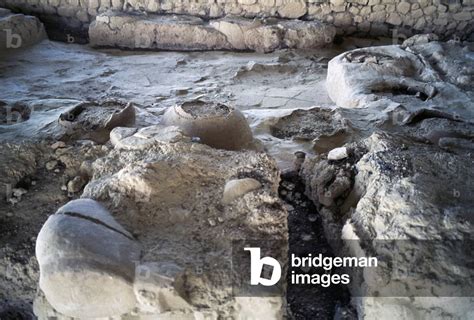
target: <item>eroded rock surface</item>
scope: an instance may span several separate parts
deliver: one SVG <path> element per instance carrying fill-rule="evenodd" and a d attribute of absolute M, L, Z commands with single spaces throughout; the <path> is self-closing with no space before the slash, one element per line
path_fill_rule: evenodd
<path fill-rule="evenodd" d="M 15 49 L 22 48 L 37 43 L 46 38 L 46 33 L 43 24 L 36 17 L 20 14 L 15 14 L 8 10 L 0 7 L 0 50 Z"/>
<path fill-rule="evenodd" d="M 339 107 L 356 109 L 338 111 L 350 118 L 358 128 L 364 122 L 369 132 L 375 132 L 369 137 L 315 157 L 307 157 L 300 173 L 307 185 L 306 193 L 319 207 L 327 237 L 337 252 L 357 256 L 370 254 L 377 256 L 381 264 L 375 270 L 362 273 L 352 272 L 355 282 L 351 289 L 359 317 L 374 319 L 385 317 L 419 318 L 428 317 L 440 318 L 448 316 L 459 319 L 472 317 L 471 279 L 473 274 L 466 261 L 472 261 L 472 252 L 465 251 L 462 246 L 471 246 L 473 220 L 469 203 L 472 196 L 474 162 L 472 156 L 473 142 L 473 61 L 471 48 L 453 42 L 441 43 L 432 35 L 419 36 L 406 40 L 403 46 L 387 46 L 358 49 L 340 55 L 329 62 L 327 85 L 329 96 Z M 336 156 L 336 150 L 343 150 L 343 156 Z"/>
<path fill-rule="evenodd" d="M 106 205 L 116 220 L 134 235 L 143 247 L 143 254 L 136 266 L 132 292 L 137 301 L 133 311 L 139 315 L 165 315 L 173 319 L 203 315 L 213 318 L 226 315 L 238 317 L 253 314 L 252 305 L 258 303 L 261 312 L 275 318 L 281 317 L 284 311 L 284 296 L 247 298 L 245 303 L 233 296 L 234 277 L 231 268 L 233 240 L 266 239 L 279 240 L 283 247 L 272 249 L 286 251 L 287 236 L 286 215 L 277 193 L 279 173 L 272 159 L 263 153 L 248 151 L 237 152 L 214 149 L 202 144 L 190 142 L 188 136 L 169 142 L 149 134 L 147 139 L 145 132 L 164 132 L 152 127 L 142 129 L 134 133 L 130 132 L 119 135 L 119 127 L 112 132 L 115 148 L 108 155 L 94 162 L 92 178 L 81 196 L 94 199 Z M 251 181 L 251 185 L 246 184 L 243 189 L 233 190 L 232 201 L 221 201 L 231 181 Z M 124 149 L 125 141 L 133 136 L 151 140 L 147 144 L 129 143 Z M 42 314 L 53 314 L 39 295 L 38 300 Z M 61 314 L 68 315 L 65 309 L 59 309 L 50 298 L 51 293 L 45 292 L 49 303 Z M 102 309 L 112 317 L 112 308 Z M 59 282 L 49 279 L 50 283 L 60 286 Z M 65 213 L 63 219 L 73 219 Z M 49 220 L 43 229 L 49 229 Z M 118 297 L 112 293 L 110 300 Z M 43 254 L 39 247 L 39 258 Z M 44 280 L 39 287 L 44 288 Z M 75 244 L 79 239 L 70 241 Z M 56 215 L 49 219 L 58 219 Z M 41 236 L 38 241 L 44 242 Z"/>
<path fill-rule="evenodd" d="M 116 127 L 122 126 L 131 126 L 135 124 L 135 109 L 133 105 L 115 101 L 105 101 L 103 102 L 83 102 L 78 104 L 69 110 L 60 115 L 58 121 L 59 125 L 57 129 L 58 133 L 58 138 L 69 140 L 85 139 L 94 141 L 100 143 L 108 142 L 110 131 Z"/>
<path fill-rule="evenodd" d="M 47 99 L 35 101 L 17 101 L 12 103 L 0 102 L 0 120 L 4 125 L 0 127 L 0 141 L 8 141 L 12 139 L 41 140 L 52 139 L 62 141 L 90 140 L 99 143 L 104 143 L 108 141 L 111 130 L 119 126 L 131 126 L 135 124 L 136 112 L 134 104 L 116 100 L 79 101 L 72 99 Z M 30 121 L 33 114 L 34 118 Z"/>
<path fill-rule="evenodd" d="M 457 298 L 455 308 L 451 304 L 452 298 L 440 298 L 436 297 L 469 296 L 472 285 L 472 271 L 466 264 L 472 257 L 472 252 L 460 250 L 458 243 L 472 239 L 472 217 L 470 203 L 474 169 L 472 155 L 459 148 L 456 153 L 447 152 L 435 145 L 417 142 L 411 138 L 384 133 L 376 133 L 367 139 L 348 145 L 349 156 L 342 159 L 329 160 L 325 155 L 306 160 L 301 173 L 307 184 L 307 194 L 319 205 L 327 237 L 340 252 L 347 252 L 351 255 L 371 254 L 377 256 L 381 264 L 373 271 L 354 276 L 360 280 L 351 289 L 356 298 L 357 313 L 367 319 L 376 319 L 386 312 L 392 316 L 405 317 L 407 313 L 412 315 L 441 317 L 441 313 L 459 319 L 471 316 L 472 298 Z M 412 272 L 408 277 L 397 278 L 398 268 L 407 268 Z M 406 298 L 388 298 L 395 296 L 405 297 L 415 295 L 413 303 L 405 304 Z M 394 308 L 384 308 L 388 304 Z M 408 240 L 419 239 L 413 243 Z M 409 256 L 401 253 L 411 252 Z"/>
<path fill-rule="evenodd" d="M 353 138 L 357 130 L 353 128 L 351 122 L 338 110 L 334 110 L 327 108 L 313 108 L 308 110 L 295 110 L 289 115 L 279 118 L 276 123 L 271 125 L 271 131 L 272 135 L 278 138 L 286 139 L 290 138 L 297 141 L 311 141 L 313 145 L 313 149 L 317 152 L 326 152 L 347 142 Z"/>
<path fill-rule="evenodd" d="M 253 20 L 237 17 L 228 17 L 207 22 L 198 17 L 169 15 L 146 15 L 109 12 L 98 15 L 96 19 L 91 25 L 89 31 L 90 41 L 93 46 L 118 47 L 132 49 L 181 50 L 247 50 L 261 52 L 270 52 L 280 48 L 319 48 L 331 44 L 335 34 L 335 28 L 317 21 L 290 21 L 274 19 L 257 19 Z"/>
<path fill-rule="evenodd" d="M 358 49 L 341 54 L 329 62 L 327 81 L 327 89 L 332 100 L 339 106 L 347 108 L 375 108 L 391 110 L 401 105 L 401 109 L 408 114 L 423 109 L 433 110 L 470 120 L 474 118 L 473 109 L 473 92 L 465 89 L 472 87 L 474 71 L 474 62 L 473 53 L 469 47 L 453 42 L 444 43 L 438 42 L 420 43 L 414 40 L 411 42 L 407 40 L 406 46 L 384 46 Z"/>

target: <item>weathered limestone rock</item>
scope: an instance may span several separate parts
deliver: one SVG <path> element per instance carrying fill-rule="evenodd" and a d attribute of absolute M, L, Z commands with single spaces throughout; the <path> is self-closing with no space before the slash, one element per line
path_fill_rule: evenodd
<path fill-rule="evenodd" d="M 307 7 L 305 2 L 301 0 L 285 0 L 282 2 L 284 2 L 282 6 L 278 8 L 278 12 L 281 17 L 286 18 L 298 18 L 306 14 L 307 10 Z"/>
<path fill-rule="evenodd" d="M 301 174 L 307 185 L 307 195 L 319 206 L 327 237 L 331 239 L 336 251 L 354 256 L 373 254 L 383 263 L 373 271 L 361 273 L 353 272 L 354 284 L 351 289 L 359 317 L 370 319 L 401 317 L 437 317 L 468 318 L 472 316 L 472 291 L 472 269 L 468 270 L 465 261 L 472 261 L 472 255 L 463 249 L 472 245 L 472 215 L 468 205 L 473 178 L 472 157 L 474 131 L 473 92 L 465 85 L 472 82 L 473 59 L 470 49 L 455 43 L 438 43 L 434 35 L 421 35 L 409 39 L 401 46 L 378 47 L 355 50 L 336 57 L 329 63 L 327 88 L 330 96 L 340 107 L 364 107 L 360 114 L 371 114 L 369 121 L 397 134 L 376 133 L 361 142 L 343 146 L 352 150 L 347 156 L 335 162 L 323 155 L 313 158 L 306 157 Z M 399 253 L 411 252 L 410 257 Z M 423 240 L 414 243 L 410 239 Z M 389 243 L 383 240 L 398 240 Z"/>
<path fill-rule="evenodd" d="M 438 41 L 439 37 L 435 34 L 429 33 L 431 34 L 421 34 L 413 36 L 404 41 L 402 45 L 403 48 L 406 48 L 410 46 L 424 44 L 428 43 L 432 41 Z"/>
<path fill-rule="evenodd" d="M 232 150 L 237 150 L 251 147 L 253 139 L 252 133 L 245 117 L 240 111 L 222 104 L 209 103 L 199 100 L 188 102 L 181 105 L 170 108 L 166 111 L 163 117 L 163 121 L 165 125 L 178 126 L 188 137 L 198 137 L 202 143 L 216 148 Z"/>
<path fill-rule="evenodd" d="M 135 274 L 135 267 L 140 258 L 140 247 L 130 234 L 112 218 L 105 208 L 95 201 L 88 199 L 81 199 L 69 202 L 48 219 L 38 235 L 36 245 L 36 254 L 40 267 L 40 277 L 39 286 L 53 308 L 67 316 L 81 318 L 117 316 L 131 311 L 137 305 L 133 289 L 133 285 Z"/>
<path fill-rule="evenodd" d="M 134 286 L 134 291 L 137 298 L 138 308 L 142 313 L 150 313 L 161 314 L 169 312 L 176 314 L 185 313 L 192 314 L 192 306 L 182 297 L 185 296 L 184 290 L 181 286 L 184 280 L 178 278 L 183 274 L 178 271 L 174 271 L 173 274 L 166 275 L 154 263 L 148 263 L 137 266 Z"/>
<path fill-rule="evenodd" d="M 9 10 L 0 8 L 0 50 L 22 48 L 37 43 L 46 38 L 46 34 L 43 25 L 36 17 L 20 14 L 14 14 Z"/>
<path fill-rule="evenodd" d="M 0 162 L 0 192 L 5 196 L 6 200 L 10 200 L 13 194 L 13 189 L 21 179 L 34 173 L 37 169 L 38 153 L 42 152 L 41 146 L 37 144 L 26 143 L 22 144 L 0 143 L 0 157 L 5 160 Z"/>
<path fill-rule="evenodd" d="M 243 179 L 237 179 L 229 181 L 226 184 L 224 190 L 222 201 L 223 204 L 227 204 L 251 191 L 255 190 L 261 187 L 261 183 L 253 178 L 245 178 Z"/>
<path fill-rule="evenodd" d="M 136 128 L 117 127 L 110 132 L 110 140 L 116 149 L 144 149 L 158 142 L 173 143 L 180 141 L 190 141 L 191 137 L 186 136 L 178 127 L 174 126 L 154 125 L 137 130 Z"/>
<path fill-rule="evenodd" d="M 328 153 L 328 160 L 340 160 L 344 159 L 348 157 L 348 151 L 346 147 L 339 147 L 341 148 L 336 148 L 332 150 Z"/>
<path fill-rule="evenodd" d="M 318 21 L 312 21 L 291 20 L 287 21 L 282 21 L 278 23 L 284 31 L 284 42 L 286 47 L 291 48 L 296 48 L 307 49 L 323 47 L 332 44 L 334 38 L 336 34 L 336 28 Z"/>
<path fill-rule="evenodd" d="M 402 49 L 398 46 L 385 46 L 383 47 L 377 47 L 358 49 L 341 54 L 330 61 L 328 68 L 327 85 L 328 93 L 331 98 L 338 106 L 347 107 L 364 107 L 369 103 L 382 98 L 375 93 L 379 92 L 383 93 L 392 90 L 402 89 L 421 90 L 428 96 L 434 96 L 434 90 L 420 80 L 436 80 L 435 76 L 429 73 L 424 71 L 423 66 L 416 58 L 413 54 Z M 405 81 L 400 81 L 399 77 L 404 77 Z"/>
<path fill-rule="evenodd" d="M 61 114 L 58 121 L 59 127 L 56 134 L 58 139 L 88 139 L 99 143 L 103 143 L 109 140 L 109 133 L 113 128 L 121 126 L 132 126 L 135 122 L 135 109 L 133 105 L 129 103 L 125 103 L 114 101 L 105 101 L 103 102 L 84 102 L 78 104 L 66 112 Z"/>
<path fill-rule="evenodd" d="M 246 42 L 246 34 L 252 29 L 261 27 L 262 23 L 257 20 L 253 20 L 240 18 L 236 17 L 227 17 L 224 19 L 220 19 L 210 22 L 211 26 L 226 36 L 227 40 L 232 46 L 234 48 L 238 50 L 246 50 L 249 46 Z"/>
<path fill-rule="evenodd" d="M 231 253 L 239 248 L 235 246 L 234 240 L 256 239 L 279 240 L 283 247 L 275 246 L 273 250 L 286 252 L 287 234 L 286 211 L 281 207 L 277 192 L 279 179 L 279 173 L 273 160 L 265 154 L 248 151 L 237 152 L 211 148 L 205 145 L 188 141 L 168 142 L 156 141 L 146 148 L 114 149 L 105 157 L 93 163 L 93 179 L 85 188 L 83 196 L 103 201 L 121 224 L 138 236 L 144 250 L 140 265 L 136 269 L 134 288 L 137 299 L 137 317 L 169 317 L 173 319 L 184 319 L 208 316 L 212 319 L 222 316 L 231 316 L 237 319 L 253 314 L 255 303 L 259 303 L 267 314 L 280 318 L 284 311 L 284 296 L 262 297 L 249 297 L 246 304 L 233 295 L 234 274 Z M 261 186 L 257 191 L 245 193 L 227 205 L 221 203 L 226 183 L 232 180 L 254 178 Z"/>
<path fill-rule="evenodd" d="M 404 317 L 408 314 L 414 317 L 436 317 L 469 318 L 472 314 L 472 269 L 465 264 L 472 259 L 472 251 L 462 249 L 472 245 L 473 221 L 470 205 L 473 169 L 472 156 L 459 148 L 453 153 L 444 151 L 437 146 L 411 139 L 384 133 L 376 133 L 367 139 L 350 145 L 354 152 L 346 159 L 336 163 L 328 163 L 324 156 L 306 159 L 301 174 L 307 184 L 307 193 L 320 208 L 328 239 L 334 239 L 332 243 L 339 251 L 354 256 L 371 254 L 378 257 L 379 265 L 373 270 L 359 274 L 355 271 L 351 271 L 355 280 L 351 289 L 359 315 L 365 319 L 377 319 L 381 317 Z M 342 189 L 344 179 L 349 180 Z M 442 128 L 439 123 L 432 128 Z M 464 141 L 469 141 L 471 137 L 466 137 Z"/>
<path fill-rule="evenodd" d="M 428 109 L 446 113 L 459 118 L 472 119 L 474 114 L 473 101 L 464 91 L 468 83 L 472 83 L 472 72 L 474 65 L 469 48 L 452 42 L 445 43 L 433 42 L 418 44 L 414 40 L 413 44 L 407 42 L 408 47 L 404 48 L 399 46 L 387 46 L 358 49 L 344 53 L 336 57 L 329 62 L 327 79 L 327 87 L 330 98 L 339 106 L 346 108 L 355 108 L 366 107 L 390 110 L 399 105 L 410 113 L 417 112 L 421 109 Z"/>
<path fill-rule="evenodd" d="M 309 164 L 305 164 L 303 168 L 309 168 L 311 169 L 305 169 L 304 173 L 308 186 L 307 195 L 316 203 L 331 208 L 340 202 L 340 198 L 344 198 L 347 197 L 351 189 L 352 183 L 352 172 L 349 170 L 338 170 L 338 167 L 334 163 L 330 163 L 329 159 L 317 162 L 310 168 Z M 306 163 L 313 163 L 309 159 Z"/>
<path fill-rule="evenodd" d="M 249 50 L 265 53 L 266 52 L 271 52 L 280 47 L 282 43 L 283 35 L 282 30 L 275 25 L 263 25 L 257 28 L 253 28 L 247 31 L 244 36 L 246 45 Z"/>
<path fill-rule="evenodd" d="M 248 50 L 260 52 L 270 52 L 280 48 L 318 48 L 331 44 L 335 34 L 335 28 L 317 21 L 282 20 L 276 19 L 249 19 L 233 16 L 212 20 L 208 23 L 199 18 L 187 16 L 139 15 L 130 15 L 121 13 L 107 12 L 98 16 L 95 22 L 91 24 L 89 31 L 91 45 L 96 46 L 107 46 L 127 48 L 178 50 Z"/>
<path fill-rule="evenodd" d="M 205 24 L 201 18 L 187 16 L 143 15 L 108 12 L 99 15 L 89 28 L 90 43 L 94 46 L 99 46 L 129 48 L 173 50 L 217 50 L 230 49 L 230 46 L 225 36 L 211 27 Z"/>

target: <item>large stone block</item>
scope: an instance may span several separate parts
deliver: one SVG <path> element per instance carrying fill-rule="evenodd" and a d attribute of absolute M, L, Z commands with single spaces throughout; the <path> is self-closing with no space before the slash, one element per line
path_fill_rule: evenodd
<path fill-rule="evenodd" d="M 312 49 L 331 45 L 336 34 L 336 28 L 327 24 L 317 21 L 310 21 L 291 20 L 287 21 L 281 21 L 279 24 L 284 31 L 284 40 L 286 47 L 291 48 Z"/>
<path fill-rule="evenodd" d="M 0 50 L 22 48 L 37 43 L 46 38 L 46 34 L 43 25 L 36 17 L 19 14 L 13 14 L 10 10 L 0 8 Z"/>
<path fill-rule="evenodd" d="M 278 8 L 278 14 L 283 18 L 299 18 L 303 16 L 307 13 L 307 6 L 305 2 L 301 0 L 290 0 L 292 1 L 285 0 L 283 4 L 283 5 Z"/>
<path fill-rule="evenodd" d="M 230 49 L 230 46 L 224 35 L 205 24 L 200 18 L 184 16 L 134 15 L 130 14 L 112 13 L 108 12 L 97 16 L 96 20 L 90 26 L 89 31 L 90 43 L 94 46 L 99 46 L 129 48 L 173 50 L 215 50 Z"/>

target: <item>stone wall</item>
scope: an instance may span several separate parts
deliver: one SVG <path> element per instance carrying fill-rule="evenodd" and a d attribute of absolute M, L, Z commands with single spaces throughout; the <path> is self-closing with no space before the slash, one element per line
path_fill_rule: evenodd
<path fill-rule="evenodd" d="M 109 9 L 124 11 L 140 11 L 197 15 L 206 18 L 217 18 L 226 15 L 237 15 L 251 18 L 258 16 L 289 18 L 297 18 L 311 20 L 315 19 L 327 22 L 334 25 L 338 28 L 338 34 L 353 34 L 377 36 L 393 36 L 401 38 L 417 33 L 433 32 L 445 39 L 449 38 L 474 39 L 473 28 L 474 0 L 312 0 L 0 0 L 0 6 L 27 13 L 38 15 L 44 19 L 46 26 L 59 25 L 72 32 L 80 30 L 86 30 L 89 23 L 94 19 L 96 15 Z"/>

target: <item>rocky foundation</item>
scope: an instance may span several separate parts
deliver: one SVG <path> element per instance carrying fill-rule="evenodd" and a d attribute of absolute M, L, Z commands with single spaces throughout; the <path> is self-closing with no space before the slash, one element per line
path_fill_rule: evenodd
<path fill-rule="evenodd" d="M 319 22 L 310 22 L 294 20 L 259 19 L 253 20 L 236 17 L 228 17 L 207 22 L 198 17 L 170 15 L 145 15 L 107 12 L 97 16 L 89 29 L 90 45 L 101 47 L 115 47 L 131 49 L 178 50 L 194 51 L 199 50 L 239 50 L 263 52 L 269 52 L 283 48 L 319 48 L 328 45 L 332 42 L 336 32 L 335 28 Z"/>
<path fill-rule="evenodd" d="M 472 61 L 462 57 L 470 52 L 468 48 L 455 43 L 414 43 L 412 38 L 405 47 L 393 46 L 354 50 L 340 55 L 329 62 L 328 77 L 328 92 L 337 104 L 343 107 L 385 111 L 374 122 L 373 132 L 368 138 L 333 149 L 329 153 L 305 160 L 301 174 L 307 185 L 306 193 L 319 207 L 327 237 L 337 251 L 359 256 L 370 252 L 384 262 L 383 256 L 389 252 L 388 264 L 376 269 L 377 274 L 367 273 L 356 275 L 363 285 L 351 288 L 358 314 L 365 319 L 376 319 L 382 317 L 428 317 L 441 318 L 445 316 L 462 319 L 472 317 L 470 292 L 472 271 L 464 268 L 462 262 L 471 259 L 471 255 L 453 244 L 472 239 L 472 218 L 468 204 L 473 180 L 472 153 L 474 133 L 472 122 L 472 92 L 463 90 L 465 83 L 472 83 Z M 431 270 L 417 269 L 409 277 L 393 278 L 398 271 L 397 267 L 414 264 L 413 255 L 424 261 Z M 458 265 L 464 270 L 457 275 L 452 265 Z M 412 252 L 408 255 L 393 256 L 393 252 Z M 443 58 L 443 67 L 432 60 Z M 443 298 L 431 297 L 433 291 Z M 450 298 L 455 291 L 460 298 Z M 374 279 L 384 279 L 383 285 Z M 411 297 L 410 305 L 405 303 L 407 299 Z M 406 86 L 399 93 L 400 86 Z M 453 78 L 454 70 L 459 70 Z M 460 61 L 468 62 L 461 66 Z"/>
<path fill-rule="evenodd" d="M 92 163 L 91 181 L 86 185 L 81 199 L 68 203 L 47 221 L 38 237 L 36 248 L 40 269 L 40 287 L 42 292 L 35 301 L 35 313 L 42 320 L 53 314 L 59 318 L 92 316 L 99 317 L 117 316 L 126 313 L 140 317 L 164 315 L 171 319 L 195 318 L 199 315 L 214 318 L 225 316 L 239 317 L 245 314 L 252 314 L 252 303 L 258 303 L 262 313 L 278 319 L 283 313 L 284 299 L 280 297 L 257 298 L 241 298 L 232 296 L 234 281 L 231 266 L 232 241 L 251 239 L 274 239 L 286 244 L 286 213 L 277 196 L 278 172 L 273 161 L 266 156 L 252 151 L 244 152 L 221 151 L 192 142 L 184 137 L 170 142 L 164 142 L 159 128 L 148 127 L 130 136 L 119 135 L 119 127 L 113 130 L 115 149 L 106 157 Z M 89 199 L 90 197 L 104 204 L 121 224 L 132 233 L 125 231 L 100 204 Z M 126 150 L 121 146 L 134 137 L 134 141 Z M 65 284 L 71 294 L 61 288 Z M 144 248 L 141 256 L 138 243 Z"/>

